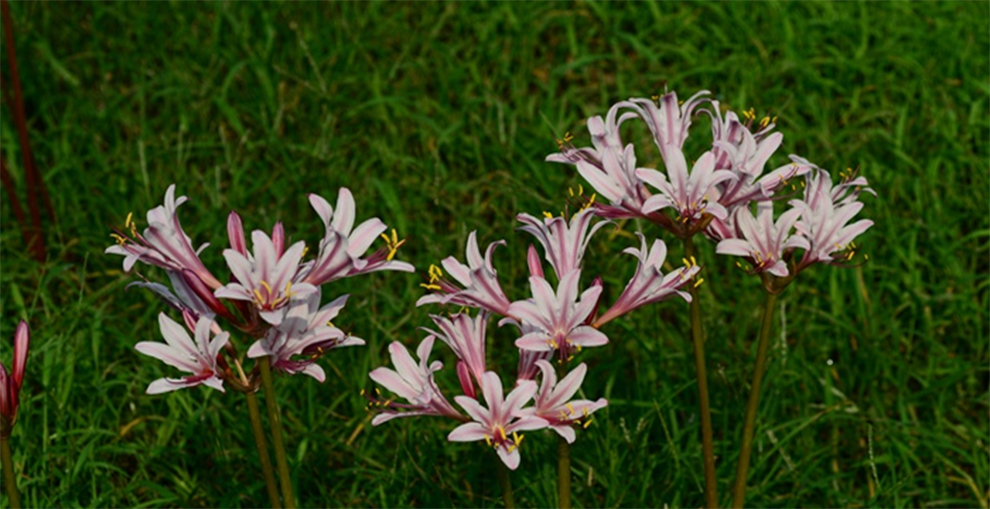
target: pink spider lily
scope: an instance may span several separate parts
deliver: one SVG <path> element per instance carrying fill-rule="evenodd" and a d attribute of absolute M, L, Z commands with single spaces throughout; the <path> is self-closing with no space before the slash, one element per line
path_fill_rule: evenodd
<path fill-rule="evenodd" d="M 19 395 L 24 379 L 30 344 L 30 334 L 28 325 L 25 321 L 21 321 L 15 330 L 14 341 L 14 356 L 10 374 L 0 362 L 0 429 L 5 437 L 9 435 L 16 419 L 19 402 Z"/>
<path fill-rule="evenodd" d="M 138 233 L 136 225 L 132 220 L 132 216 L 128 215 L 125 225 L 127 232 L 120 231 L 111 235 L 117 240 L 117 245 L 108 247 L 104 253 L 124 256 L 123 268 L 128 273 L 137 261 L 177 272 L 189 270 L 211 289 L 219 288 L 222 284 L 208 271 L 199 258 L 199 253 L 210 244 L 203 244 L 197 250 L 192 249 L 191 241 L 182 228 L 177 215 L 177 207 L 188 200 L 186 196 L 175 197 L 175 183 L 167 188 L 163 205 L 153 208 L 147 212 L 148 227 L 143 234 Z"/>
<path fill-rule="evenodd" d="M 213 335 L 211 330 L 213 323 L 213 316 L 202 316 L 195 325 L 195 342 L 189 335 L 183 326 L 161 313 L 159 317 L 159 326 L 166 343 L 150 342 L 140 342 L 134 347 L 138 352 L 158 359 L 191 375 L 176 379 L 168 378 L 159 379 L 151 383 L 145 391 L 149 394 L 157 394 L 200 385 L 204 385 L 224 392 L 223 382 L 221 376 L 222 371 L 218 366 L 218 356 L 220 352 L 229 341 L 229 334 L 225 332 Z"/>
<path fill-rule="evenodd" d="M 472 318 L 469 314 L 459 313 L 452 315 L 448 318 L 437 315 L 429 315 L 441 332 L 424 329 L 435 337 L 439 338 L 451 348 L 458 357 L 458 372 L 462 387 L 466 395 L 474 397 L 475 392 L 469 377 L 464 375 L 471 374 L 479 384 L 485 371 L 486 363 L 485 349 L 486 343 L 486 328 L 488 323 L 489 313 L 485 311 L 480 311 L 477 316 Z"/>
<path fill-rule="evenodd" d="M 499 283 L 492 261 L 492 257 L 496 247 L 505 244 L 504 240 L 490 243 L 482 259 L 477 241 L 476 231 L 472 231 L 468 238 L 466 253 L 467 265 L 462 264 L 453 257 L 448 257 L 441 262 L 442 265 L 458 284 L 445 279 L 441 270 L 433 265 L 430 269 L 430 281 L 422 286 L 436 293 L 423 296 L 417 301 L 416 306 L 433 303 L 450 304 L 487 310 L 502 315 L 507 313 L 510 303 Z"/>
<path fill-rule="evenodd" d="M 386 226 L 379 218 L 372 218 L 363 222 L 355 228 L 356 208 L 353 196 L 347 188 L 340 188 L 336 209 L 330 206 L 328 201 L 316 194 L 309 194 L 310 203 L 322 220 L 326 229 L 324 237 L 320 244 L 315 261 L 306 264 L 305 282 L 317 286 L 337 279 L 376 271 L 391 270 L 406 272 L 414 272 L 414 267 L 410 264 L 393 259 L 399 248 L 406 241 L 398 239 L 394 231 L 392 237 L 385 236 Z M 361 258 L 375 240 L 380 237 L 385 237 L 387 246 L 366 258 Z"/>
<path fill-rule="evenodd" d="M 610 201 L 611 205 L 595 204 L 596 213 L 605 217 L 615 218 L 638 217 L 646 215 L 642 212 L 642 205 L 649 195 L 636 177 L 636 157 L 632 143 L 623 146 L 620 134 L 620 128 L 623 122 L 636 117 L 636 113 L 630 112 L 618 115 L 624 104 L 620 103 L 611 107 L 604 120 L 599 116 L 589 118 L 587 123 L 594 148 L 576 148 L 569 143 L 573 140 L 569 135 L 563 140 L 558 142 L 561 151 L 547 156 L 546 161 L 575 165 L 578 171 L 598 193 Z"/>
<path fill-rule="evenodd" d="M 687 163 L 680 148 L 672 145 L 667 148 L 665 163 L 667 167 L 667 178 L 660 171 L 649 169 L 639 169 L 636 175 L 645 182 L 658 189 L 659 193 L 648 199 L 642 208 L 646 213 L 672 208 L 677 212 L 679 221 L 685 224 L 695 223 L 701 220 L 703 214 L 708 214 L 717 219 L 725 219 L 727 211 L 716 199 L 713 195 L 717 185 L 723 182 L 737 178 L 732 172 L 725 170 L 715 170 L 715 155 L 711 152 L 704 153 L 694 165 L 689 175 L 687 169 Z"/>
<path fill-rule="evenodd" d="M 533 415 L 525 415 L 522 407 L 532 400 L 537 388 L 535 381 L 527 380 L 520 382 L 504 399 L 501 379 L 495 372 L 486 372 L 482 378 L 481 388 L 488 409 L 481 405 L 476 399 L 466 396 L 458 396 L 454 399 L 468 414 L 474 420 L 458 426 L 448 436 L 448 440 L 456 442 L 484 441 L 496 450 L 497 454 L 509 469 L 516 470 L 520 461 L 519 447 L 523 438 L 518 432 L 542 429 L 548 426 L 547 421 Z"/>
<path fill-rule="evenodd" d="M 296 278 L 305 246 L 303 242 L 297 242 L 281 253 L 281 246 L 275 244 L 270 236 L 259 230 L 252 232 L 253 255 L 244 255 L 234 249 L 225 249 L 223 254 L 236 281 L 216 290 L 215 297 L 251 302 L 264 321 L 272 325 L 278 325 L 282 320 L 291 301 L 302 299 L 316 291 L 316 287 L 310 283 L 298 282 Z"/>
<path fill-rule="evenodd" d="M 582 293 L 578 301 L 578 287 L 581 270 L 574 270 L 564 275 L 559 284 L 556 293 L 548 282 L 542 277 L 533 277 L 529 279 L 533 298 L 513 302 L 508 311 L 508 316 L 515 317 L 505 319 L 502 323 L 526 324 L 532 327 L 533 331 L 525 334 L 516 341 L 516 346 L 522 350 L 545 351 L 557 351 L 562 360 L 570 358 L 573 354 L 585 347 L 601 346 L 608 342 L 607 336 L 585 323 L 594 310 L 602 290 L 601 286 L 593 285 Z"/>
<path fill-rule="evenodd" d="M 798 266 L 802 268 L 818 262 L 834 264 L 849 262 L 855 254 L 854 239 L 872 226 L 874 221 L 866 219 L 848 224 L 863 207 L 863 203 L 856 200 L 861 190 L 871 192 L 864 177 L 850 178 L 846 182 L 833 187 L 829 173 L 823 169 L 814 172 L 807 177 L 807 185 L 804 200 L 793 200 L 789 203 L 801 213 L 801 219 L 794 224 L 797 231 L 807 239 L 810 244 Z"/>
<path fill-rule="evenodd" d="M 702 91 L 698 92 L 679 105 L 676 92 L 669 92 L 659 98 L 654 99 L 638 98 L 619 103 L 617 106 L 631 108 L 646 123 L 652 134 L 656 145 L 660 152 L 663 160 L 667 162 L 671 146 L 681 150 L 688 135 L 691 119 L 696 108 L 708 101 L 709 91 Z"/>
<path fill-rule="evenodd" d="M 519 229 L 533 235 L 543 246 L 546 254 L 546 258 L 553 268 L 559 280 L 566 274 L 581 267 L 583 256 L 591 237 L 602 227 L 606 225 L 608 221 L 600 221 L 592 226 L 591 221 L 594 216 L 594 210 L 590 208 L 585 208 L 572 216 L 569 223 L 562 217 L 549 217 L 540 219 L 524 213 L 517 216 L 518 220 L 525 224 Z"/>
<path fill-rule="evenodd" d="M 335 326 L 331 322 L 345 305 L 348 298 L 346 294 L 320 308 L 321 292 L 318 290 L 297 301 L 290 307 L 281 323 L 269 329 L 264 337 L 253 343 L 248 352 L 248 357 L 253 358 L 271 356 L 271 368 L 290 374 L 303 373 L 313 377 L 321 383 L 325 381 L 325 371 L 314 362 L 327 351 L 334 348 L 365 345 L 365 340 L 355 337 L 349 336 Z"/>
<path fill-rule="evenodd" d="M 552 429 L 570 443 L 574 442 L 576 438 L 574 427 L 578 424 L 584 428 L 591 424 L 590 415 L 608 404 L 604 397 L 596 401 L 584 400 L 571 400 L 580 388 L 587 372 L 587 367 L 583 362 L 572 370 L 558 383 L 557 375 L 552 365 L 545 360 L 540 360 L 535 363 L 542 373 L 542 380 L 535 398 L 534 406 L 525 410 L 546 421 Z"/>
<path fill-rule="evenodd" d="M 390 343 L 389 351 L 395 370 L 384 367 L 377 368 L 369 374 L 370 378 L 390 391 L 407 400 L 408 404 L 396 403 L 390 399 L 382 400 L 372 399 L 372 405 L 379 408 L 380 413 L 373 418 L 372 425 L 377 426 L 395 418 L 428 415 L 444 416 L 461 421 L 467 420 L 443 396 L 435 382 L 433 373 L 441 369 L 444 365 L 439 361 L 429 362 L 429 358 L 434 342 L 434 336 L 428 336 L 422 341 L 417 349 L 417 355 L 420 359 L 418 365 L 413 359 L 404 345 L 398 342 Z"/>
<path fill-rule="evenodd" d="M 598 327 L 641 306 L 678 296 L 690 303 L 692 295 L 682 290 L 700 270 L 694 260 L 684 260 L 685 265 L 665 275 L 660 271 L 667 257 L 667 249 L 665 243 L 659 239 L 655 240 L 652 247 L 648 249 L 645 236 L 641 232 L 636 232 L 641 241 L 641 249 L 627 248 L 622 252 L 635 256 L 639 261 L 635 274 L 612 307 L 594 322 L 594 326 Z"/>
<path fill-rule="evenodd" d="M 752 264 L 754 273 L 765 272 L 781 278 L 789 276 L 788 264 L 782 259 L 784 254 L 793 249 L 809 249 L 809 243 L 803 236 L 789 234 L 802 212 L 796 208 L 789 209 L 781 215 L 775 223 L 773 219 L 773 210 L 772 203 L 763 203 L 759 208 L 758 217 L 754 217 L 752 213 L 744 207 L 737 210 L 735 224 L 742 238 L 732 238 L 723 240 L 718 243 L 716 250 L 718 254 L 744 257 Z"/>

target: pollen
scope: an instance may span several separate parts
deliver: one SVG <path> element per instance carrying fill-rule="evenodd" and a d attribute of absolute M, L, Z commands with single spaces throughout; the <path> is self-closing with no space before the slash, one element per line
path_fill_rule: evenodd
<path fill-rule="evenodd" d="M 438 285 L 434 284 L 427 284 L 423 283 L 425 284 L 420 284 L 420 286 L 428 290 L 436 291 L 440 291 L 441 289 L 442 288 Z"/>
<path fill-rule="evenodd" d="M 122 246 L 126 244 L 126 238 L 121 235 L 115 233 L 111 233 L 110 235 L 117 243 L 117 244 Z"/>
<path fill-rule="evenodd" d="M 553 219 L 554 216 L 549 212 L 548 211 L 544 211 L 543 214 L 547 219 Z"/>
<path fill-rule="evenodd" d="M 428 271 L 430 278 L 430 283 L 434 283 L 443 277 L 443 273 L 441 269 L 437 266 L 433 264 L 431 264 Z"/>
<path fill-rule="evenodd" d="M 694 283 L 693 287 L 695 288 L 698 288 L 705 280 L 704 278 L 700 278 Z"/>
<path fill-rule="evenodd" d="M 393 228 L 391 232 L 391 237 L 384 233 L 379 236 L 385 241 L 388 252 L 386 259 L 388 261 L 392 261 L 398 250 L 406 241 L 406 239 L 399 240 L 398 238 L 397 231 Z"/>

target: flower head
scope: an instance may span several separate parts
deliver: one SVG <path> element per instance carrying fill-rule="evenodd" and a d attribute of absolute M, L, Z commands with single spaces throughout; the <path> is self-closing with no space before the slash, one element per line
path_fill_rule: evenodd
<path fill-rule="evenodd" d="M 104 252 L 124 256 L 123 270 L 129 271 L 137 261 L 178 272 L 188 269 L 212 289 L 220 288 L 221 284 L 206 268 L 199 258 L 199 253 L 210 244 L 204 244 L 194 251 L 190 239 L 183 230 L 177 215 L 177 207 L 188 200 L 185 196 L 175 197 L 175 183 L 167 188 L 163 205 L 153 208 L 147 212 L 148 227 L 143 234 L 138 233 L 136 226 L 129 215 L 125 224 L 126 231 L 119 231 L 112 235 L 117 241 L 116 245 L 108 247 Z"/>
<path fill-rule="evenodd" d="M 572 370 L 558 383 L 557 375 L 552 365 L 545 360 L 541 360 L 536 363 L 542 373 L 542 380 L 535 398 L 535 405 L 529 409 L 534 415 L 543 419 L 548 422 L 550 428 L 571 443 L 576 439 L 574 425 L 580 425 L 586 428 L 590 423 L 590 414 L 608 405 L 604 397 L 596 401 L 584 400 L 571 400 L 580 388 L 587 372 L 587 367 L 583 362 Z"/>
<path fill-rule="evenodd" d="M 543 277 L 529 277 L 533 298 L 514 302 L 509 309 L 509 316 L 516 317 L 502 323 L 512 322 L 529 326 L 532 331 L 523 335 L 515 342 L 518 348 L 525 350 L 558 352 L 562 359 L 567 359 L 575 352 L 585 347 L 601 346 L 608 342 L 607 336 L 585 323 L 594 310 L 602 290 L 601 286 L 593 285 L 582 293 L 578 299 L 580 270 L 573 270 L 565 275 L 560 281 L 556 292 Z"/>
<path fill-rule="evenodd" d="M 150 342 L 140 342 L 134 347 L 138 352 L 158 359 L 191 375 L 176 379 L 164 378 L 152 382 L 147 389 L 147 394 L 157 394 L 202 384 L 224 392 L 223 384 L 217 358 L 221 350 L 229 341 L 229 334 L 224 331 L 211 337 L 212 316 L 202 316 L 196 324 L 194 341 L 183 326 L 161 313 L 159 317 L 159 326 L 166 343 Z"/>
<path fill-rule="evenodd" d="M 392 270 L 407 272 L 414 272 L 413 265 L 393 259 L 398 249 L 405 242 L 399 240 L 393 230 L 393 237 L 385 236 L 386 226 L 379 218 L 372 218 L 363 222 L 355 228 L 356 208 L 353 196 L 347 188 L 340 188 L 336 209 L 330 206 L 328 201 L 316 194 L 309 194 L 310 203 L 322 220 L 326 229 L 324 237 L 320 244 L 315 261 L 307 263 L 304 278 L 305 282 L 317 286 L 337 279 L 375 271 Z M 387 247 L 379 250 L 367 258 L 361 258 L 378 237 L 386 237 Z"/>
<path fill-rule="evenodd" d="M 30 344 L 30 335 L 28 326 L 25 321 L 21 321 L 15 330 L 14 347 L 14 358 L 9 374 L 0 362 L 0 436 L 8 437 L 16 419 L 19 402 L 19 395 L 24 379 Z"/>
<path fill-rule="evenodd" d="M 866 219 L 848 224 L 864 206 L 862 202 L 857 201 L 861 191 L 874 192 L 867 187 L 866 179 L 852 175 L 839 185 L 833 186 L 830 174 L 824 170 L 817 170 L 807 175 L 807 184 L 803 200 L 793 200 L 789 203 L 800 211 L 801 219 L 794 224 L 797 231 L 807 239 L 809 246 L 799 265 L 803 268 L 814 263 L 847 263 L 855 253 L 853 246 L 854 239 L 872 226 L 874 222 Z"/>
<path fill-rule="evenodd" d="M 494 448 L 506 466 L 513 470 L 517 468 L 520 460 L 519 448 L 523 438 L 519 432 L 546 428 L 548 424 L 544 419 L 530 415 L 525 415 L 523 408 L 532 398 L 536 391 L 536 383 L 530 380 L 522 381 L 504 398 L 501 379 L 495 372 L 486 372 L 482 378 L 481 387 L 487 408 L 481 405 L 476 399 L 466 396 L 458 396 L 454 399 L 469 415 L 473 421 L 461 425 L 453 430 L 448 436 L 448 440 L 457 442 L 478 441 L 485 440 L 488 445 Z"/>
<path fill-rule="evenodd" d="M 743 257 L 749 260 L 755 272 L 767 272 L 782 279 L 790 274 L 783 257 L 785 253 L 796 248 L 809 249 L 808 241 L 800 235 L 791 235 L 791 230 L 801 213 L 800 209 L 792 208 L 783 213 L 775 223 L 773 219 L 773 210 L 772 203 L 766 202 L 759 207 L 758 217 L 754 217 L 748 209 L 742 207 L 737 211 L 735 224 L 742 238 L 731 238 L 720 241 L 716 249 L 716 253 Z"/>
<path fill-rule="evenodd" d="M 559 281 L 565 274 L 581 267 L 583 256 L 589 241 L 597 230 L 609 223 L 601 221 L 592 226 L 591 221 L 594 216 L 594 210 L 590 208 L 585 208 L 572 216 L 569 223 L 562 217 L 549 217 L 540 219 L 524 213 L 517 216 L 518 220 L 525 224 L 519 229 L 533 235 L 543 245 L 548 260 L 556 273 Z"/>
<path fill-rule="evenodd" d="M 507 313 L 510 303 L 499 283 L 492 261 L 492 257 L 496 247 L 505 244 L 504 240 L 490 243 L 482 259 L 477 241 L 476 231 L 472 231 L 468 238 L 466 253 L 467 265 L 463 264 L 453 257 L 448 257 L 442 261 L 443 268 L 456 280 L 457 284 L 444 279 L 442 271 L 435 267 L 430 268 L 431 281 L 423 286 L 435 292 L 422 297 L 417 301 L 416 306 L 432 303 L 450 304 L 487 310 L 502 315 Z"/>
<path fill-rule="evenodd" d="M 635 273 L 613 306 L 595 321 L 595 326 L 598 327 L 641 306 L 679 296 L 690 303 L 691 295 L 681 290 L 700 270 L 694 260 L 684 260 L 685 265 L 665 275 L 660 271 L 668 255 L 665 243 L 659 239 L 655 240 L 652 247 L 648 248 L 645 236 L 641 232 L 636 232 L 641 241 L 641 249 L 627 248 L 622 252 L 635 256 L 639 262 Z"/>
<path fill-rule="evenodd" d="M 253 358 L 270 356 L 272 368 L 289 374 L 304 373 L 321 382 L 325 381 L 325 374 L 322 368 L 315 364 L 316 360 L 330 349 L 342 347 L 365 345 L 365 340 L 355 337 L 349 336 L 333 325 L 331 321 L 336 318 L 339 312 L 346 304 L 348 295 L 342 296 L 320 308 L 321 292 L 319 290 L 295 302 L 289 309 L 280 324 L 269 329 L 264 337 L 255 342 L 248 351 L 248 357 Z"/>
<path fill-rule="evenodd" d="M 297 275 L 300 271 L 300 263 L 305 246 L 303 242 L 297 242 L 284 251 L 263 231 L 257 230 L 252 233 L 253 254 L 242 254 L 235 249 L 225 249 L 223 254 L 235 280 L 215 292 L 216 297 L 251 302 L 262 318 L 271 325 L 278 325 L 282 320 L 291 301 L 302 299 L 315 292 L 316 288 L 313 284 L 297 281 Z"/>
<path fill-rule="evenodd" d="M 718 184 L 737 178 L 729 170 L 715 170 L 715 155 L 711 152 L 705 152 L 694 165 L 689 175 L 687 169 L 687 163 L 680 148 L 675 146 L 668 146 L 665 161 L 667 172 L 666 177 L 657 170 L 641 169 L 637 171 L 637 176 L 647 183 L 659 190 L 658 194 L 651 197 L 645 202 L 643 210 L 648 213 L 672 207 L 677 213 L 679 222 L 690 224 L 700 221 L 706 213 L 717 219 L 724 219 L 728 213 L 712 194 Z"/>
<path fill-rule="evenodd" d="M 464 417 L 446 400 L 435 383 L 433 374 L 444 366 L 440 361 L 429 362 L 429 358 L 434 342 L 434 336 L 428 336 L 422 341 L 417 349 L 417 355 L 420 359 L 418 365 L 413 359 L 404 345 L 398 342 L 390 344 L 389 351 L 395 370 L 383 367 L 373 370 L 369 375 L 372 380 L 408 401 L 408 404 L 397 403 L 390 399 L 382 401 L 373 399 L 371 404 L 381 412 L 373 418 L 372 423 L 375 427 L 394 418 L 424 415 L 435 415 L 444 416 L 463 421 Z"/>
<path fill-rule="evenodd" d="M 670 154 L 670 147 L 682 148 L 688 136 L 694 110 L 707 101 L 710 92 L 702 90 L 698 92 L 683 102 L 679 102 L 676 92 L 669 92 L 655 99 L 638 98 L 619 103 L 618 106 L 630 108 L 645 122 L 653 135 L 654 141 L 661 154 L 662 158 L 666 162 Z"/>

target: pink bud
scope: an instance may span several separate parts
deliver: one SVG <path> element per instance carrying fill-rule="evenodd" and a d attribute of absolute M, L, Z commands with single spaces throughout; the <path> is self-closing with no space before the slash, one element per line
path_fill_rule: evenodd
<path fill-rule="evenodd" d="M 544 277 L 544 273 L 542 268 L 542 264 L 537 251 L 534 245 L 530 244 L 527 255 L 527 262 L 531 277 Z"/>
<path fill-rule="evenodd" d="M 466 363 L 462 361 L 459 361 L 456 368 L 458 377 L 464 394 L 472 398 L 476 398 L 476 393 L 471 378 L 469 369 Z"/>
<path fill-rule="evenodd" d="M 284 251 L 285 241 L 285 235 L 284 228 L 281 222 L 276 222 L 272 231 L 272 240 L 277 258 L 281 257 Z"/>
<path fill-rule="evenodd" d="M 247 255 L 245 235 L 241 219 L 237 213 L 233 211 L 228 216 L 227 228 L 230 245 L 230 248 L 245 256 Z"/>
<path fill-rule="evenodd" d="M 28 325 L 25 321 L 21 321 L 18 326 L 15 332 L 14 353 L 14 358 L 11 372 L 14 382 L 15 392 L 19 390 L 22 384 L 25 372 L 30 340 L 29 330 Z"/>
<path fill-rule="evenodd" d="M 600 292 L 596 301 L 594 307 L 591 312 L 585 320 L 585 325 L 592 325 L 596 320 L 601 302 L 603 292 Z M 593 280 L 591 287 L 603 287 L 603 279 L 599 276 Z"/>

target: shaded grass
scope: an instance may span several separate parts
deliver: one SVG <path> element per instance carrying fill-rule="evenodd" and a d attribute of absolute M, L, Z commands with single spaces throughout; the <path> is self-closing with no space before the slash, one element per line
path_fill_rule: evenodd
<path fill-rule="evenodd" d="M 786 141 L 771 165 L 796 152 L 830 169 L 860 166 L 880 197 L 867 199 L 866 214 L 877 223 L 863 240 L 872 262 L 858 269 L 815 268 L 784 294 L 757 428 L 749 498 L 753 506 L 972 506 L 986 503 L 990 465 L 988 446 L 987 215 L 988 6 L 980 3 L 402 4 L 16 4 L 12 7 L 36 158 L 46 177 L 60 222 L 49 230 L 50 261 L 42 268 L 27 259 L 7 204 L 2 207 L 2 333 L 8 339 L 18 318 L 30 318 L 35 340 L 13 446 L 25 505 L 41 506 L 257 506 L 264 498 L 242 397 L 198 389 L 153 398 L 142 394 L 147 383 L 170 372 L 133 352 L 136 341 L 156 339 L 157 300 L 123 287 L 135 278 L 120 273 L 119 258 L 101 255 L 110 224 L 155 205 L 171 181 L 193 199 L 181 213 L 191 237 L 216 244 L 203 255 L 209 267 L 220 269 L 226 212 L 238 209 L 249 228 L 268 228 L 278 219 L 311 245 L 321 232 L 304 193 L 333 197 L 341 185 L 356 192 L 360 217 L 380 216 L 410 239 L 402 256 L 420 267 L 461 251 L 468 232 L 478 228 L 483 243 L 506 237 L 511 243 L 497 263 L 511 298 L 523 295 L 525 238 L 513 233 L 515 212 L 556 210 L 575 173 L 542 160 L 566 130 L 586 141 L 582 120 L 627 97 L 655 95 L 666 82 L 683 95 L 706 87 L 728 106 L 776 113 Z M 370 344 L 326 357 L 327 384 L 296 378 L 278 380 L 293 471 L 301 505 L 396 506 L 491 506 L 500 504 L 491 461 L 473 444 L 446 444 L 447 422 L 402 420 L 372 431 L 357 390 L 370 385 L 366 372 L 387 362 L 386 344 L 417 342 L 428 311 L 411 306 L 420 293 L 418 276 L 380 274 L 336 284 L 327 295 L 353 294 L 341 321 Z M 700 446 L 685 307 L 670 303 L 609 325 L 610 345 L 582 357 L 591 367 L 584 391 L 612 401 L 572 450 L 576 506 L 698 506 L 701 502 Z M 706 315 L 720 491 L 730 487 L 762 297 L 757 285 L 706 249 L 701 260 L 709 272 L 702 298 Z M 514 481 L 520 505 L 553 506 L 553 437 L 533 433 Z M 586 272 L 603 274 L 611 300 L 633 268 L 619 250 L 633 243 L 634 224 L 622 224 L 594 241 Z M 9 110 L 3 109 L 0 142 L 16 178 L 20 160 Z M 512 372 L 514 349 L 492 346 L 493 363 Z M 633 133 L 646 166 L 658 160 L 641 130 Z M 700 124 L 688 144 L 697 153 L 708 138 Z M 491 345 L 505 345 L 512 334 L 498 330 Z"/>

